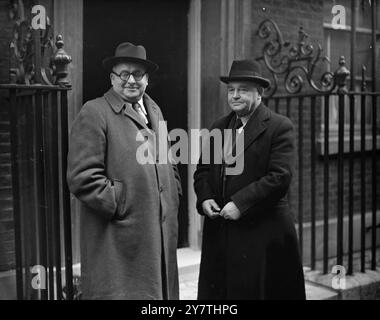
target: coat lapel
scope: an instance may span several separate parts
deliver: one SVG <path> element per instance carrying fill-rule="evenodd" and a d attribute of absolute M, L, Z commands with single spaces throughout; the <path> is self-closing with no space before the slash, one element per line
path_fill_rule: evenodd
<path fill-rule="evenodd" d="M 228 139 L 232 138 L 230 136 L 225 134 L 226 131 L 224 130 L 228 129 L 229 124 L 232 119 L 235 115 L 235 114 L 236 113 L 232 112 L 223 118 L 221 120 L 215 128 L 220 130 L 222 135 L 222 149 L 219 150 L 219 155 L 220 159 L 224 159 L 225 155 L 229 152 L 225 150 L 226 146 L 227 148 L 229 147 L 225 145 L 226 141 L 228 144 Z"/>
<path fill-rule="evenodd" d="M 248 121 L 246 125 L 243 130 L 244 134 L 244 149 L 242 150 L 237 149 L 238 153 L 237 156 L 243 152 L 262 134 L 267 128 L 267 121 L 270 117 L 270 113 L 267 107 L 262 103 L 261 103 L 256 111 Z"/>
<path fill-rule="evenodd" d="M 125 102 L 126 107 L 124 113 L 125 115 L 129 117 L 136 122 L 142 127 L 145 129 L 149 129 L 148 128 L 146 124 L 143 120 L 141 116 L 139 116 L 135 110 L 134 111 L 131 103 Z"/>
<path fill-rule="evenodd" d="M 125 109 L 124 114 L 130 118 L 134 121 L 140 126 L 146 129 L 148 129 L 147 125 L 145 123 L 141 117 L 134 111 L 131 104 L 121 99 L 115 91 L 111 87 L 104 95 L 104 97 L 111 107 L 116 114 L 120 113 L 120 112 L 123 108 L 125 105 Z"/>
<path fill-rule="evenodd" d="M 144 104 L 146 108 L 150 121 L 152 129 L 153 130 L 157 133 L 158 133 L 159 127 L 159 118 L 158 107 L 156 103 L 146 94 L 145 94 L 143 98 L 144 100 Z"/>

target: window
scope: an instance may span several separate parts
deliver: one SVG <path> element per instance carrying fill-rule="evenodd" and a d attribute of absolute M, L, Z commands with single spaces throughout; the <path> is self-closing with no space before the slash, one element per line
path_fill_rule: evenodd
<path fill-rule="evenodd" d="M 347 69 L 351 69 L 351 0 L 328 0 L 324 2 L 324 43 L 325 55 L 331 60 L 330 71 L 334 72 L 337 67 L 340 56 L 345 55 Z M 354 91 L 361 92 L 362 68 L 363 64 L 366 68 L 365 74 L 366 78 L 367 91 L 372 91 L 372 52 L 371 5 L 371 0 L 360 0 L 357 5 L 357 18 L 355 58 L 355 73 L 350 75 L 354 76 L 355 84 Z M 329 118 L 330 138 L 330 149 L 331 153 L 337 152 L 338 119 L 338 97 L 333 94 L 330 98 Z M 365 115 L 366 133 L 366 148 L 370 149 L 372 146 L 372 98 L 367 96 L 366 101 L 366 111 Z M 355 150 L 360 150 L 361 99 L 356 95 L 354 109 L 355 131 Z M 350 104 L 349 97 L 345 96 L 345 143 L 344 150 L 349 151 L 349 135 L 348 135 L 350 116 Z M 334 23 L 332 9 L 336 4 L 345 7 L 345 25 L 340 24 L 338 27 Z M 377 51 L 377 56 L 379 56 L 380 40 L 379 19 L 380 13 L 380 5 L 377 8 L 377 39 L 376 43 Z M 322 98 L 322 117 L 320 142 L 324 142 L 323 134 L 324 132 L 324 101 Z M 349 77 L 347 83 L 349 88 L 351 79 Z M 379 106 L 380 98 L 378 98 L 377 105 Z M 377 143 L 380 143 L 380 136 Z"/>

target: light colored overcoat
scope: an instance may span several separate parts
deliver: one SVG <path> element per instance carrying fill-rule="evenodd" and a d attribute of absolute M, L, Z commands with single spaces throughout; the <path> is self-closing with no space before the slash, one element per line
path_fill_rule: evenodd
<path fill-rule="evenodd" d="M 88 102 L 84 105 L 73 124 L 70 135 L 67 178 L 69 189 L 81 202 L 80 216 L 81 266 L 82 290 L 84 299 L 178 299 L 179 295 L 176 251 L 178 234 L 178 211 L 181 189 L 178 172 L 175 166 L 168 164 L 140 164 L 136 158 L 136 152 L 144 144 L 152 151 L 159 139 L 149 139 L 143 143 L 136 139 L 139 130 L 149 129 L 130 105 L 122 100 L 111 88 L 104 96 Z M 159 121 L 164 121 L 160 108 L 146 93 L 143 98 L 151 123 L 152 129 L 157 133 Z M 161 142 L 168 143 L 167 137 Z"/>

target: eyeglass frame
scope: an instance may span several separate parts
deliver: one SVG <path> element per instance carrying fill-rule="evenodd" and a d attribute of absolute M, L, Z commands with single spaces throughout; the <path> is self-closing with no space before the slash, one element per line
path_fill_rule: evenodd
<path fill-rule="evenodd" d="M 131 73 L 127 71 L 126 70 L 120 72 L 122 73 L 118 74 L 112 70 L 111 73 L 112 73 L 117 76 L 123 81 L 129 81 L 131 75 L 133 75 L 134 80 L 139 81 L 141 81 L 148 72 L 142 72 L 141 79 L 140 77 L 136 78 L 136 75 L 133 73 L 137 71 L 135 71 Z M 124 74 L 127 73 L 128 75 L 129 76 L 125 79 L 124 80 L 121 76 L 124 72 Z M 137 72 L 139 72 L 138 70 Z"/>

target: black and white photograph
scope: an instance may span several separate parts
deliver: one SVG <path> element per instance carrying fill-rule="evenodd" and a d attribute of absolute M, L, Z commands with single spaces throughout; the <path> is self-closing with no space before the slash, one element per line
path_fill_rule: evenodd
<path fill-rule="evenodd" d="M 110 300 L 139 301 L 132 311 L 135 315 L 165 318 L 222 316 L 233 319 L 243 312 L 243 301 L 380 300 L 380 2 L 375 0 L 17 0 L 0 0 L 0 300 Z"/>

